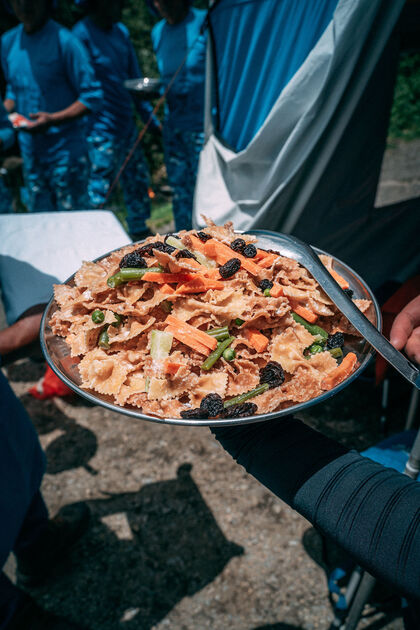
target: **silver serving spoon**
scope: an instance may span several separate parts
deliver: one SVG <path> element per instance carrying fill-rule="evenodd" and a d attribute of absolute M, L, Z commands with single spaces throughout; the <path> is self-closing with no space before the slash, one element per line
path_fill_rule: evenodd
<path fill-rule="evenodd" d="M 253 234 L 258 237 L 259 241 L 265 248 L 276 250 L 284 256 L 294 259 L 307 269 L 317 281 L 323 290 L 348 320 L 373 347 L 380 354 L 413 385 L 420 390 L 420 372 L 404 355 L 394 348 L 391 344 L 375 327 L 353 303 L 330 274 L 311 247 L 292 235 L 287 235 L 266 230 L 247 230 L 246 234 Z"/>

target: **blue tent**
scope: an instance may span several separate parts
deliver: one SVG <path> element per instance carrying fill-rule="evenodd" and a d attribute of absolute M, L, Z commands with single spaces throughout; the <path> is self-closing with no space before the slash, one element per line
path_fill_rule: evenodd
<path fill-rule="evenodd" d="M 209 16 L 209 46 L 207 58 L 205 145 L 201 155 L 195 195 L 194 224 L 203 225 L 202 214 L 219 223 L 231 220 L 238 229 L 263 228 L 292 234 L 335 255 L 350 264 L 375 286 L 418 261 L 418 250 L 411 235 L 418 226 L 418 209 L 406 204 L 392 209 L 374 209 L 374 202 L 386 137 L 398 58 L 398 44 L 392 34 L 405 0 L 216 0 Z M 399 254 L 391 260 L 389 249 L 393 238 L 393 251 Z"/>

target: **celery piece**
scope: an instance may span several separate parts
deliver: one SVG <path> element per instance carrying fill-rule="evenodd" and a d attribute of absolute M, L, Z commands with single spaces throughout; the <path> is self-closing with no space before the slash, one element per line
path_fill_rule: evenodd
<path fill-rule="evenodd" d="M 161 360 L 169 356 L 170 351 L 172 346 L 173 338 L 172 334 L 164 331 L 152 330 L 151 334 L 151 338 L 150 353 L 154 360 Z"/>
<path fill-rule="evenodd" d="M 192 249 L 190 250 L 194 255 L 197 261 L 204 266 L 208 268 L 214 268 L 217 266 L 216 262 L 206 257 L 202 253 Z M 166 243 L 171 246 L 177 249 L 182 250 L 186 249 L 186 247 L 181 240 L 173 236 L 166 237 Z"/>
<path fill-rule="evenodd" d="M 181 240 L 171 235 L 172 236 L 168 236 L 165 240 L 167 244 L 180 250 L 186 249 L 185 245 L 183 244 Z"/>
<path fill-rule="evenodd" d="M 210 269 L 211 268 L 216 268 L 217 264 L 214 260 L 208 258 L 200 252 L 196 250 L 191 250 L 194 255 L 196 258 L 197 262 Z"/>

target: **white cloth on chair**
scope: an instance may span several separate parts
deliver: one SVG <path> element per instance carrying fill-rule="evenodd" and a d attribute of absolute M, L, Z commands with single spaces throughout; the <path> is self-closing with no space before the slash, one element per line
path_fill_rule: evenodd
<path fill-rule="evenodd" d="M 63 282 L 76 271 L 84 260 L 92 260 L 114 249 L 129 244 L 131 240 L 114 214 L 109 211 L 90 211 L 57 212 L 5 215 L 0 215 L 0 284 L 7 322 L 11 326 L 29 307 L 49 301 L 53 293 L 53 284 Z"/>

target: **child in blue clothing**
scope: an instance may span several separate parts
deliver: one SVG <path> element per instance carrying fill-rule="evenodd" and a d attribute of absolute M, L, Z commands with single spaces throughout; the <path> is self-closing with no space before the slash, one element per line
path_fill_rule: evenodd
<path fill-rule="evenodd" d="M 124 85 L 124 80 L 143 77 L 126 27 L 120 22 L 123 0 L 110 0 L 106 3 L 96 0 L 76 0 L 77 5 L 87 8 L 88 16 L 78 22 L 72 31 L 85 46 L 88 52 L 97 77 L 101 84 L 104 95 L 103 106 L 91 118 L 89 124 L 88 142 L 91 167 L 89 189 L 91 205 L 96 208 L 103 207 L 107 199 L 107 195 L 114 178 L 131 148 L 134 144 L 138 135 L 133 114 L 133 100 L 131 95 Z M 141 146 L 139 145 L 122 173 L 121 181 L 127 212 L 127 221 L 130 234 L 135 241 L 149 234 L 145 221 L 150 215 L 150 203 L 148 194 L 149 182 L 149 172 Z M 152 113 L 152 106 L 147 102 L 135 100 L 134 103 L 142 119 L 146 124 Z M 151 123 L 151 131 L 160 131 L 160 122 L 153 116 Z"/>
<path fill-rule="evenodd" d="M 21 24 L 5 33 L 1 41 L 1 60 L 7 84 L 4 106 L 8 112 L 16 111 L 31 120 L 28 126 L 17 133 L 23 160 L 24 176 L 27 196 L 26 203 L 29 211 L 69 210 L 88 208 L 87 188 L 88 166 L 84 116 L 101 105 L 102 94 L 85 50 L 76 37 L 49 17 L 51 1 L 47 0 L 12 0 L 11 5 Z"/>
<path fill-rule="evenodd" d="M 6 150 L 12 146 L 14 142 L 14 132 L 11 124 L 8 119 L 7 113 L 0 102 L 0 157 L 4 150 Z M 0 175 L 0 213 L 8 213 L 13 211 L 12 204 L 12 197 L 5 183 L 1 174 Z"/>
<path fill-rule="evenodd" d="M 152 30 L 152 43 L 156 54 L 159 71 L 164 84 L 168 85 L 186 55 L 185 63 L 169 90 L 166 101 L 164 127 L 164 145 L 165 161 L 169 183 L 173 190 L 173 210 L 177 230 L 191 229 L 194 192 L 199 155 L 203 144 L 206 35 L 201 33 L 201 28 L 205 19 L 206 11 L 190 7 L 190 0 L 153 0 L 155 7 L 164 19 L 157 23 Z"/>

